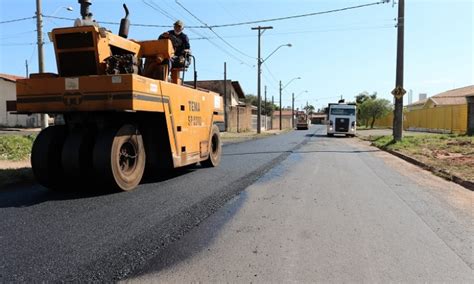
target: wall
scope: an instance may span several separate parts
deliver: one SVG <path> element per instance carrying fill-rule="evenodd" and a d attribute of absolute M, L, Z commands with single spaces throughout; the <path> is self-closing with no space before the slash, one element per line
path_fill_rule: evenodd
<path fill-rule="evenodd" d="M 257 131 L 257 115 L 252 113 L 252 106 L 247 106 L 243 107 L 230 107 L 228 119 L 228 132 L 236 132 Z M 274 129 L 279 129 L 279 115 L 274 115 L 272 123 L 272 118 L 261 115 L 261 129 L 262 131 Z M 282 129 L 291 128 L 291 116 L 282 116 Z M 238 118 L 236 117 L 238 112 Z"/>
<path fill-rule="evenodd" d="M 446 106 L 440 106 L 428 109 L 423 109 L 406 113 L 406 129 L 413 130 L 419 130 L 444 133 L 466 133 L 467 129 L 467 103 L 466 105 Z"/>
<path fill-rule="evenodd" d="M 282 115 L 282 129 L 284 129 L 293 128 L 291 124 L 292 124 L 291 119 L 291 115 L 289 116 Z M 273 117 L 273 129 L 278 129 L 280 128 L 280 124 L 278 111 L 275 111 Z"/>
<path fill-rule="evenodd" d="M 228 131 L 231 132 L 242 132 L 251 131 L 252 127 L 252 117 L 251 108 L 250 106 L 246 106 L 244 107 L 229 107 L 228 118 Z"/>
<path fill-rule="evenodd" d="M 207 89 L 220 94 L 222 97 L 224 93 L 224 81 L 222 80 L 212 80 L 210 81 L 197 81 L 197 87 Z M 230 106 L 236 106 L 238 103 L 238 95 L 236 91 L 234 89 L 232 85 L 231 80 L 227 80 L 226 82 L 227 84 L 226 89 L 227 87 L 227 95 L 228 93 L 227 101 L 227 105 Z M 192 85 L 194 83 L 192 82 L 186 82 L 184 83 Z"/>
<path fill-rule="evenodd" d="M 19 115 L 11 114 L 6 111 L 6 101 L 11 100 L 16 100 L 16 83 L 6 80 L 0 78 L 0 126 L 7 127 L 26 127 L 31 128 L 40 127 L 40 122 L 39 115 L 36 114 L 28 116 L 29 115 Z"/>
<path fill-rule="evenodd" d="M 468 122 L 467 113 L 467 103 L 466 105 L 438 106 L 433 108 L 408 111 L 404 112 L 404 119 L 403 126 L 405 130 L 415 130 L 440 133 L 454 133 L 463 134 L 467 132 L 467 120 Z M 393 113 L 390 113 L 388 116 L 376 121 L 375 126 L 382 127 L 392 127 L 393 121 Z"/>

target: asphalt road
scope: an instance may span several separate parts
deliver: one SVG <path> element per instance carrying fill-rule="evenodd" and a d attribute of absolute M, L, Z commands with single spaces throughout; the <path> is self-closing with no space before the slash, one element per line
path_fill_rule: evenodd
<path fill-rule="evenodd" d="M 474 282 L 472 192 L 455 184 L 443 180 L 427 172 L 355 139 L 332 138 L 316 135 L 300 148 L 294 151 L 281 163 L 277 165 L 239 195 L 185 236 L 165 249 L 142 270 L 130 278 L 131 282 L 188 283 L 284 283 L 347 282 L 378 283 L 397 282 L 408 283 L 429 282 L 470 283 Z"/>
<path fill-rule="evenodd" d="M 281 162 L 293 151 L 310 139 L 307 131 L 288 133 L 267 138 L 226 145 L 220 167 L 214 168 L 199 168 L 179 171 L 157 178 L 139 186 L 135 191 L 105 195 L 83 194 L 61 194 L 52 192 L 39 186 L 12 189 L 0 191 L 0 282 L 19 281 L 101 281 L 121 279 L 142 268 L 152 258 L 158 255 L 171 243 L 179 239 L 251 184 L 267 171 Z"/>
<path fill-rule="evenodd" d="M 150 181 L 132 192 L 104 195 L 54 194 L 40 187 L 25 188 L 0 193 L 0 282 L 61 281 L 107 281 L 123 279 L 134 281 L 177 283 L 196 282 L 384 282 L 388 281 L 419 282 L 435 281 L 456 282 L 472 282 L 474 263 L 472 251 L 472 192 L 443 180 L 361 142 L 356 138 L 326 138 L 323 126 L 315 126 L 307 131 L 295 131 L 281 135 L 224 146 L 222 163 L 219 168 L 186 170 Z"/>

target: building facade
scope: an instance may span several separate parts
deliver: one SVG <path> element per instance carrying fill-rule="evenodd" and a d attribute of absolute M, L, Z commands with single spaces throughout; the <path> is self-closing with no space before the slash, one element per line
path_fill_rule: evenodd
<path fill-rule="evenodd" d="M 23 77 L 5 74 L 0 74 L 0 127 L 7 127 L 14 128 L 12 127 L 27 128 L 36 128 L 41 126 L 40 114 L 24 115 L 19 115 L 7 112 L 7 101 L 16 101 L 16 88 L 17 80 Z"/>

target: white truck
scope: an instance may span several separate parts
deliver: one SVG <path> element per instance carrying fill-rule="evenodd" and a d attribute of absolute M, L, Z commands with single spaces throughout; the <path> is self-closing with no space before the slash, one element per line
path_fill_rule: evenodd
<path fill-rule="evenodd" d="M 331 103 L 328 105 L 327 112 L 328 117 L 327 124 L 327 136 L 334 136 L 334 134 L 342 134 L 354 137 L 356 133 L 356 105 L 350 103 L 346 104 L 346 103 L 341 102 L 339 103 Z"/>

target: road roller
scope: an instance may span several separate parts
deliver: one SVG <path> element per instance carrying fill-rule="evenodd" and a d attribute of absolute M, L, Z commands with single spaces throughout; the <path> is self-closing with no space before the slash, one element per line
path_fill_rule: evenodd
<path fill-rule="evenodd" d="M 55 117 L 55 124 L 41 131 L 34 142 L 31 155 L 31 163 L 34 176 L 41 185 L 54 190 L 69 190 L 75 188 L 102 188 L 128 191 L 137 187 L 144 176 L 158 176 L 165 171 L 181 167 L 199 164 L 204 167 L 216 167 L 220 162 L 222 149 L 220 135 L 224 118 L 222 97 L 218 93 L 196 88 L 196 75 L 194 75 L 194 86 L 183 85 L 184 73 L 190 65 L 171 67 L 168 63 L 174 54 L 172 38 L 140 41 L 128 39 L 129 22 L 128 17 L 129 12 L 124 3 L 126 15 L 121 21 L 119 33 L 115 34 L 100 25 L 94 20 L 90 11 L 91 0 L 79 0 L 82 17 L 77 19 L 71 27 L 55 28 L 48 34 L 54 46 L 58 73 L 38 73 L 17 81 L 16 112 L 20 114 L 43 113 Z M 192 56 L 188 56 L 186 60 L 195 64 Z"/>

